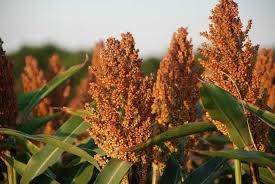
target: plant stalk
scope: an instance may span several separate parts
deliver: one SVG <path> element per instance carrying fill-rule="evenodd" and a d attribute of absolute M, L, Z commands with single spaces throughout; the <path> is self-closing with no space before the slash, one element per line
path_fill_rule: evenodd
<path fill-rule="evenodd" d="M 241 172 L 241 164 L 240 160 L 234 159 L 234 164 L 235 168 L 234 166 L 235 170 L 235 183 L 237 184 L 241 184 L 242 183 Z"/>
<path fill-rule="evenodd" d="M 257 182 L 259 178 L 259 170 L 257 166 L 252 162 L 249 162 L 250 175 L 251 177 L 252 184 L 256 184 L 259 182 Z"/>
<path fill-rule="evenodd" d="M 158 184 L 160 179 L 160 172 L 158 166 L 154 163 L 152 163 L 152 184 Z"/>

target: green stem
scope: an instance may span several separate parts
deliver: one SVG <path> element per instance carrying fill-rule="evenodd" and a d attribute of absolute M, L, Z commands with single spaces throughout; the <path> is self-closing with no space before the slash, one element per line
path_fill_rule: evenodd
<path fill-rule="evenodd" d="M 159 183 L 160 175 L 159 169 L 157 165 L 154 163 L 152 163 L 152 184 L 158 184 Z"/>
<path fill-rule="evenodd" d="M 240 160 L 234 159 L 235 173 L 235 183 L 237 184 L 241 184 L 242 183 L 241 174 L 241 164 Z"/>

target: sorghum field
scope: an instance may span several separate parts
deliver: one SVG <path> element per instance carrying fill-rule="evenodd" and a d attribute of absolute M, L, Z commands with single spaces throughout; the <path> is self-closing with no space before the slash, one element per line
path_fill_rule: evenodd
<path fill-rule="evenodd" d="M 119 39 L 111 37 L 94 45 L 92 56 L 76 55 L 75 59 L 83 62 L 70 67 L 63 66 L 59 54 L 52 53 L 47 66 L 40 67 L 37 57 L 26 54 L 24 67 L 11 62 L 3 48 L 6 40 L 1 40 L 0 59 L 0 183 L 19 184 L 33 183 L 38 184 L 50 183 L 55 184 L 85 184 L 89 183 L 102 184 L 151 184 L 198 184 L 215 183 L 228 184 L 255 183 L 275 184 L 275 113 L 275 62 L 272 50 L 253 43 L 248 36 L 252 26 L 252 21 L 242 22 L 239 16 L 238 5 L 232 0 L 220 0 L 210 13 L 210 24 L 208 29 L 200 33 L 205 39 L 198 50 L 194 50 L 187 28 L 182 26 L 173 32 L 168 50 L 158 66 L 158 60 L 142 62 L 135 44 L 133 35 L 129 32 L 123 33 Z M 21 75 L 14 75 L 14 67 L 20 68 Z M 74 76 L 82 76 L 80 81 Z M 194 53 L 198 53 L 195 58 Z"/>

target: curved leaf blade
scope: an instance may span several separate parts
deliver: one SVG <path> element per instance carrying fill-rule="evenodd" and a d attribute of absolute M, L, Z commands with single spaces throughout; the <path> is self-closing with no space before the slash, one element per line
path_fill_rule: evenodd
<path fill-rule="evenodd" d="M 84 163 L 83 163 L 81 167 L 79 169 L 72 181 L 71 184 L 87 184 L 91 179 L 93 174 L 94 166 L 86 162 Z"/>
<path fill-rule="evenodd" d="M 120 184 L 121 181 L 132 165 L 133 164 L 129 162 L 116 159 L 111 159 L 108 163 L 99 174 L 96 179 L 94 183 L 95 184 Z"/>
<path fill-rule="evenodd" d="M 219 151 L 193 151 L 195 152 L 202 155 L 223 157 L 226 158 L 231 158 L 240 160 L 244 162 L 248 162 L 252 161 L 252 162 L 257 164 L 261 166 L 268 167 L 275 169 L 275 155 L 268 153 L 257 151 L 247 151 L 239 149 L 235 149 L 237 150 Z"/>
<path fill-rule="evenodd" d="M 8 157 L 10 156 L 4 154 L 3 156 L 2 154 L 2 159 L 3 159 L 11 165 L 15 169 L 18 174 L 22 176 L 26 168 L 26 164 L 23 163 L 19 161 L 12 157 Z M 59 184 L 59 182 L 57 181 L 49 175 L 45 174 L 45 178 L 46 176 L 48 181 L 49 179 L 49 183 L 54 184 Z"/>
<path fill-rule="evenodd" d="M 24 174 L 22 178 L 27 178 L 23 180 L 25 180 L 28 182 L 37 176 L 46 171 L 46 169 L 58 161 L 64 150 L 55 147 L 51 145 L 46 145 L 38 152 L 32 156 L 27 165 L 27 167 Z M 57 130 L 55 135 L 59 137 L 61 141 L 65 142 L 66 143 L 72 143 L 76 137 L 78 135 L 82 133 L 91 126 L 88 123 L 84 122 L 81 118 L 77 117 L 72 117 L 68 120 Z"/>
<path fill-rule="evenodd" d="M 33 140 L 42 142 L 53 145 L 54 146 L 68 152 L 78 156 L 84 159 L 89 162 L 95 166 L 99 169 L 99 167 L 97 163 L 92 156 L 91 156 L 85 151 L 76 146 L 69 143 L 63 142 L 55 137 L 47 135 L 32 135 L 26 134 L 22 132 L 10 129 L 2 128 L 0 128 L 0 133 L 10 135 L 21 137 Z"/>
<path fill-rule="evenodd" d="M 216 128 L 212 123 L 200 122 L 192 122 L 194 123 L 190 123 L 186 124 L 173 128 L 168 129 L 167 131 L 155 136 L 152 138 L 151 138 L 144 143 L 133 147 L 129 149 L 125 149 L 125 151 L 134 151 L 143 149 L 149 146 L 157 144 L 173 139 L 190 135 L 207 131 L 214 131 L 217 129 Z"/>
<path fill-rule="evenodd" d="M 226 159 L 219 157 L 215 157 L 208 160 L 208 161 L 204 163 L 198 168 L 194 171 L 184 180 L 184 184 L 190 184 L 197 183 L 204 184 L 208 184 L 212 183 L 214 178 L 218 176 L 225 168 L 227 159 Z"/>
<path fill-rule="evenodd" d="M 183 179 L 183 174 L 182 169 L 180 165 L 177 160 L 172 157 L 170 157 L 167 162 L 166 167 L 163 173 L 163 174 L 160 179 L 160 184 L 181 184 Z"/>
<path fill-rule="evenodd" d="M 254 104 L 244 102 L 243 105 L 244 103 L 245 108 L 254 114 L 261 119 L 265 123 L 272 128 L 275 129 L 275 114 L 272 113 L 268 111 L 264 110 L 261 109 L 253 105 Z"/>
<path fill-rule="evenodd" d="M 26 116 L 30 113 L 35 106 L 43 99 L 46 97 L 52 92 L 59 86 L 65 82 L 70 78 L 77 73 L 85 66 L 87 62 L 87 57 L 86 60 L 83 64 L 77 65 L 71 67 L 67 70 L 61 74 L 55 77 L 44 86 L 37 90 L 37 93 L 33 96 L 29 102 L 22 111 L 23 115 Z"/>
<path fill-rule="evenodd" d="M 203 83 L 203 87 L 200 90 L 200 94 L 203 105 L 213 119 L 225 124 L 228 130 L 230 137 L 235 145 L 239 148 L 249 148 L 249 146 L 253 144 L 249 130 L 246 118 L 241 107 L 238 102 L 231 94 L 219 87 L 212 84 Z"/>
<path fill-rule="evenodd" d="M 25 93 L 20 93 L 18 96 L 17 110 L 20 111 L 24 109 L 25 107 L 26 106 L 27 106 L 30 100 L 36 95 L 37 95 L 38 91 L 36 89 L 36 91 Z"/>

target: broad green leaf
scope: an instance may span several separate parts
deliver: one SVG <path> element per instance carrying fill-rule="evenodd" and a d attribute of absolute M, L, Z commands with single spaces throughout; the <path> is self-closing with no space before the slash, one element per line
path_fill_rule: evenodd
<path fill-rule="evenodd" d="M 149 146 L 157 144 L 173 139 L 190 135 L 207 131 L 214 131 L 217 129 L 216 128 L 212 123 L 200 122 L 191 122 L 177 127 L 168 129 L 167 131 L 153 137 L 148 140 L 144 143 L 133 147 L 129 149 L 125 149 L 125 151 L 134 151 L 143 149 Z"/>
<path fill-rule="evenodd" d="M 12 165 L 14 169 L 15 169 L 18 174 L 22 176 L 26 168 L 26 164 L 23 163 L 19 161 L 12 157 L 7 156 L 9 155 L 3 154 L 2 156 L 2 160 L 3 159 L 11 165 Z M 59 182 L 58 182 L 53 178 L 48 175 L 45 174 L 45 178 L 46 176 L 48 181 L 50 181 L 47 183 L 55 184 L 59 184 Z"/>
<path fill-rule="evenodd" d="M 57 113 L 47 116 L 43 117 L 34 118 L 28 122 L 23 123 L 18 126 L 17 130 L 21 131 L 25 133 L 32 134 L 37 130 L 40 128 L 41 128 L 48 123 L 48 122 L 53 120 L 60 116 L 62 114 L 61 112 L 57 112 Z"/>
<path fill-rule="evenodd" d="M 243 102 L 244 105 L 247 110 L 248 110 L 257 116 L 261 119 L 269 126 L 274 129 L 275 129 L 275 114 L 272 113 L 268 111 L 264 110 L 261 109 L 257 107 L 250 103 Z"/>
<path fill-rule="evenodd" d="M 24 93 L 20 93 L 18 96 L 17 110 L 20 111 L 24 109 L 28 104 L 31 99 L 38 94 L 38 91 L 34 91 L 32 92 Z"/>
<path fill-rule="evenodd" d="M 275 178 L 267 168 L 259 167 L 259 171 L 260 179 L 263 183 L 268 184 L 274 184 Z M 245 164 L 242 165 L 244 170 L 249 174 L 250 172 L 249 165 Z"/>
<path fill-rule="evenodd" d="M 87 62 L 87 57 L 86 60 L 83 64 L 77 65 L 71 67 L 67 70 L 61 74 L 55 77 L 44 86 L 40 88 L 30 100 L 28 104 L 25 107 L 22 112 L 23 112 L 23 115 L 27 117 L 32 110 L 39 102 L 50 94 L 58 87 L 65 82 L 74 75 L 78 72 L 85 66 Z"/>
<path fill-rule="evenodd" d="M 182 169 L 180 165 L 177 160 L 172 157 L 171 156 L 168 160 L 164 171 L 163 174 L 160 179 L 160 184 L 181 184 L 183 180 L 183 176 Z"/>
<path fill-rule="evenodd" d="M 26 134 L 22 132 L 15 130 L 3 128 L 0 128 L 0 133 L 24 138 L 33 140 L 43 142 L 47 144 L 50 144 L 56 147 L 73 154 L 76 155 L 77 155 L 82 158 L 89 162 L 95 166 L 99 169 L 99 167 L 97 163 L 92 156 L 91 157 L 88 153 L 74 145 L 62 141 L 53 136 L 45 135 L 32 135 Z"/>
<path fill-rule="evenodd" d="M 27 182 L 31 180 L 42 173 L 49 167 L 58 161 L 60 157 L 64 151 L 62 149 L 55 147 L 51 145 L 47 145 L 44 147 L 30 159 L 27 165 L 26 171 L 23 176 L 24 180 L 28 181 Z M 68 143 L 72 143 L 76 137 L 78 135 L 82 133 L 91 126 L 80 118 L 78 117 L 72 117 L 68 120 L 57 130 L 55 135 L 62 138 L 61 139 L 62 141 Z"/>
<path fill-rule="evenodd" d="M 71 183 L 72 184 L 87 184 L 90 180 L 91 179 L 93 174 L 94 166 L 86 162 L 82 164 L 82 165 L 76 174 Z"/>
<path fill-rule="evenodd" d="M 132 165 L 133 164 L 129 162 L 116 159 L 111 159 L 99 174 L 96 179 L 94 183 L 95 184 L 120 184 L 121 181 Z"/>
<path fill-rule="evenodd" d="M 249 130 L 246 118 L 241 107 L 238 102 L 231 94 L 219 87 L 214 85 L 210 84 L 203 83 L 203 87 L 201 88 L 200 93 L 201 99 L 204 107 L 209 113 L 213 120 L 217 120 L 226 125 L 229 135 L 233 142 L 237 147 L 242 149 L 244 148 L 248 149 L 253 143 Z"/>
<path fill-rule="evenodd" d="M 213 180 L 224 171 L 226 167 L 226 161 L 228 160 L 220 157 L 215 157 L 210 159 L 204 163 L 190 174 L 184 181 L 184 184 L 193 184 L 197 183 L 202 184 L 209 184 L 213 183 Z"/>
<path fill-rule="evenodd" d="M 248 162 L 252 161 L 252 162 L 265 167 L 269 167 L 273 169 L 275 168 L 275 155 L 268 153 L 257 151 L 247 151 L 239 149 L 235 149 L 237 150 L 218 151 L 194 151 L 197 153 L 202 155 L 206 155 L 214 157 L 215 156 L 228 158 L 232 158 L 240 160 L 244 162 Z"/>

